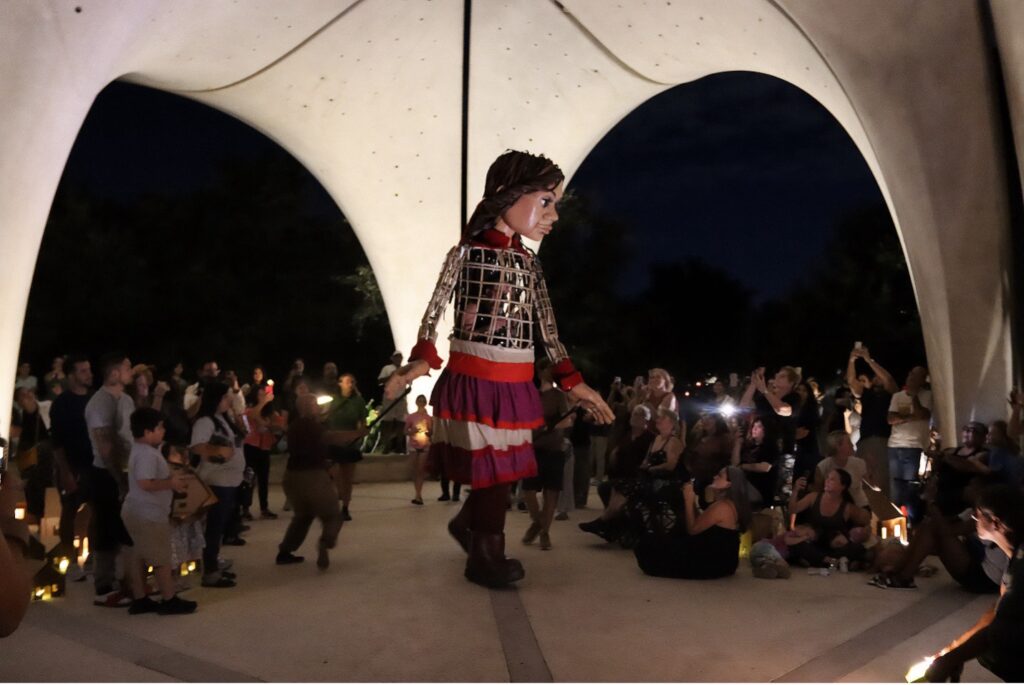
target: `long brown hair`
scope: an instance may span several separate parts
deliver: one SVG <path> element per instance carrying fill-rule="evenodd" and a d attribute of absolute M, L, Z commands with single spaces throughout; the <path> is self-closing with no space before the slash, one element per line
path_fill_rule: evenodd
<path fill-rule="evenodd" d="M 499 217 L 521 197 L 526 194 L 544 190 L 553 191 L 564 179 L 564 174 L 556 164 L 542 155 L 535 155 L 524 151 L 508 150 L 497 158 L 489 168 L 486 179 L 484 194 L 466 225 L 463 232 L 463 240 L 467 240 L 481 231 L 493 227 Z"/>

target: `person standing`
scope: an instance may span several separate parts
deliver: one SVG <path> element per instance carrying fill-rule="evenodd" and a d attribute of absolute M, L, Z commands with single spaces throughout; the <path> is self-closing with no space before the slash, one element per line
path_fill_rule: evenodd
<path fill-rule="evenodd" d="M 887 417 L 892 430 L 888 443 L 888 454 L 891 500 L 898 506 L 913 507 L 914 483 L 918 477 L 921 453 L 929 447 L 932 393 L 924 387 L 928 373 L 924 367 L 916 366 L 908 374 L 904 388 L 892 396 Z"/>
<path fill-rule="evenodd" d="M 329 550 L 334 548 L 343 520 L 339 509 L 337 493 L 328 474 L 327 446 L 343 444 L 353 438 L 358 431 L 328 431 L 319 419 L 316 398 L 310 394 L 297 399 L 296 409 L 298 416 L 288 428 L 289 457 L 282 486 L 295 512 L 279 548 L 275 563 L 282 565 L 301 563 L 305 558 L 294 554 L 304 541 L 314 519 L 319 518 L 322 524 L 322 531 L 318 546 L 317 566 L 322 570 L 329 568 Z"/>
<path fill-rule="evenodd" d="M 846 374 L 847 382 L 854 396 L 860 403 L 860 436 L 857 445 L 857 456 L 863 459 L 874 476 L 876 484 L 883 489 L 887 497 L 891 497 L 888 452 L 888 441 L 891 434 L 891 427 L 888 420 L 888 413 L 893 394 L 900 390 L 891 374 L 874 359 L 866 347 L 856 345 L 850 354 Z M 871 373 L 864 373 L 856 367 L 858 358 L 868 366 Z"/>
<path fill-rule="evenodd" d="M 431 446 L 432 458 L 443 459 L 452 478 L 473 487 L 458 515 L 449 522 L 448 530 L 469 555 L 464 574 L 469 581 L 488 587 L 500 587 L 524 578 L 522 563 L 505 557 L 505 517 L 512 483 L 537 474 L 531 431 L 543 424 L 542 408 L 534 377 L 534 322 L 539 323 L 540 338 L 552 366 L 552 376 L 560 388 L 595 414 L 599 423 L 609 423 L 615 418 L 602 397 L 582 380 L 559 339 L 543 273 L 535 253 L 523 244 L 523 238 L 539 241 L 550 232 L 558 218 L 557 203 L 562 198 L 564 174 L 546 157 L 510 150 L 498 157 L 488 170 L 484 195 L 465 228 L 462 240 L 449 252 L 407 365 L 392 375 L 384 397 L 397 397 L 410 382 L 443 365 L 435 346 L 438 324 L 449 299 L 455 294 L 455 311 L 450 360 L 433 388 L 435 438 Z"/>
<path fill-rule="evenodd" d="M 245 466 L 244 454 L 241 446 L 245 435 L 229 414 L 231 401 L 226 384 L 215 381 L 207 383 L 203 391 L 195 423 L 192 430 L 190 449 L 204 455 L 196 473 L 211 489 L 218 500 L 207 512 L 202 582 L 203 587 L 227 588 L 236 586 L 234 574 L 227 574 L 219 568 L 219 554 L 222 541 L 228 541 L 237 545 L 246 543 L 235 535 L 228 539 L 226 530 L 236 506 L 236 495 L 243 478 Z M 221 451 L 215 448 L 227 448 Z"/>
<path fill-rule="evenodd" d="M 349 510 L 356 466 L 363 458 L 358 439 L 367 434 L 366 420 L 368 415 L 368 407 L 358 389 L 354 375 L 350 373 L 344 373 L 338 381 L 338 390 L 328 411 L 325 422 L 329 430 L 347 432 L 352 436 L 347 443 L 332 444 L 329 449 L 329 455 L 332 462 L 331 474 L 335 481 L 338 499 L 342 502 L 342 520 L 351 521 L 351 515 Z"/>
<path fill-rule="evenodd" d="M 414 484 L 415 496 L 411 504 L 423 505 L 422 488 L 425 479 L 427 466 L 427 458 L 429 450 L 432 420 L 426 409 L 427 401 L 425 395 L 418 395 L 415 400 L 417 411 L 408 415 L 405 421 L 405 431 L 407 443 L 407 452 L 410 456 L 414 473 Z"/>
<path fill-rule="evenodd" d="M 67 390 L 55 399 L 51 407 L 51 425 L 57 485 L 61 496 L 60 540 L 65 550 L 73 549 L 76 512 L 88 497 L 88 480 L 93 460 L 92 448 L 85 418 L 86 407 L 92 396 L 93 376 L 90 361 L 82 355 L 72 354 L 65 358 L 64 371 Z M 73 580 L 85 579 L 73 555 L 67 575 Z"/>
<path fill-rule="evenodd" d="M 153 408 L 140 408 L 131 415 L 131 430 L 134 440 L 128 463 L 128 491 L 122 506 L 121 515 L 132 541 L 126 569 L 133 600 L 129 608 L 129 614 L 155 612 L 164 615 L 193 613 L 198 603 L 177 597 L 172 571 L 171 525 L 168 517 L 175 492 L 184 492 L 191 476 L 180 473 L 172 474 L 170 467 L 158 448 L 164 437 L 162 417 L 159 411 Z M 148 596 L 144 571 L 146 565 L 152 565 L 162 602 L 156 602 Z"/>
<path fill-rule="evenodd" d="M 262 519 L 276 519 L 278 515 L 269 509 L 269 488 L 270 452 L 279 439 L 279 434 L 275 432 L 273 397 L 266 389 L 257 387 L 254 393 L 250 394 L 248 400 L 250 404 L 245 413 L 248 428 L 243 447 L 246 465 L 254 470 Z M 254 520 L 247 505 L 241 514 L 244 520 Z"/>
<path fill-rule="evenodd" d="M 543 359 L 539 365 L 540 389 L 544 420 L 544 427 L 534 431 L 533 442 L 538 472 L 537 477 L 523 479 L 524 500 L 531 518 L 531 524 L 522 539 L 523 544 L 530 545 L 539 537 L 541 550 L 551 550 L 550 530 L 559 496 L 563 488 L 563 474 L 565 458 L 564 445 L 566 431 L 573 425 L 573 415 L 566 416 L 570 409 L 565 396 L 554 384 L 549 365 Z M 543 492 L 543 508 L 538 501 L 537 492 Z"/>
<path fill-rule="evenodd" d="M 92 469 L 89 477 L 92 514 L 89 534 L 92 552 L 95 559 L 94 568 L 95 606 L 118 607 L 127 606 L 131 601 L 127 592 L 115 590 L 116 562 L 123 546 L 132 544 L 120 515 L 121 500 L 127 492 L 126 468 L 133 439 L 130 427 L 130 418 L 135 408 L 134 403 L 125 391 L 125 386 L 132 382 L 132 364 L 123 354 L 107 354 L 100 363 L 102 386 L 86 404 L 85 419 L 89 432 L 93 455 Z"/>

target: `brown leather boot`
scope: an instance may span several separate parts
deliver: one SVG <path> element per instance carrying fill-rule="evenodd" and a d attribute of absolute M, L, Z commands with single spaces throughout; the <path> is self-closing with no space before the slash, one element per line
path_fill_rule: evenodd
<path fill-rule="evenodd" d="M 470 550 L 465 571 L 465 577 L 472 582 L 490 588 L 499 588 L 522 579 L 526 575 L 522 565 L 518 560 L 506 558 L 504 554 L 505 538 L 504 534 L 486 534 L 475 533 L 472 535 Z"/>

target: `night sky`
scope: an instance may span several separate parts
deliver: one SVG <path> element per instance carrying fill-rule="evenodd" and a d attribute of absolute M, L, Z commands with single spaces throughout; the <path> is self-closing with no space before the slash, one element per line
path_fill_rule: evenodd
<path fill-rule="evenodd" d="M 670 90 L 645 103 L 608 134 L 581 166 L 569 186 L 597 211 L 621 220 L 630 230 L 636 258 L 624 266 L 620 289 L 631 294 L 644 287 L 650 262 L 696 256 L 728 272 L 751 290 L 756 301 L 783 294 L 819 256 L 839 217 L 853 209 L 883 202 L 869 169 L 847 134 L 823 107 L 805 93 L 783 81 L 758 74 L 735 72 L 711 76 Z M 218 161 L 229 158 L 257 159 L 280 150 L 272 141 L 233 118 L 192 101 L 137 86 L 114 83 L 99 96 L 71 153 L 66 177 L 100 194 L 123 199 L 150 191 L 191 190 L 214 181 Z M 338 211 L 325 191 L 311 193 L 324 212 Z"/>
<path fill-rule="evenodd" d="M 639 290 L 645 282 L 649 262 L 695 256 L 723 269 L 750 289 L 757 301 L 781 295 L 818 259 L 839 218 L 857 208 L 884 202 L 869 168 L 849 136 L 823 106 L 801 90 L 779 79 L 745 71 L 714 75 L 664 92 L 637 109 L 606 136 L 572 179 L 572 187 L 600 211 L 624 220 L 637 235 L 637 260 L 626 269 L 626 289 Z"/>

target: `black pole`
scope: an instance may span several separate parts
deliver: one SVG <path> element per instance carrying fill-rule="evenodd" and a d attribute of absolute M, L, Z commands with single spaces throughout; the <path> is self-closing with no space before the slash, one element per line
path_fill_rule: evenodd
<path fill-rule="evenodd" d="M 462 76 L 461 166 L 460 201 L 460 234 L 468 221 L 467 212 L 467 202 L 468 190 L 467 186 L 468 148 L 469 91 L 472 0 L 464 0 L 463 53 Z"/>

